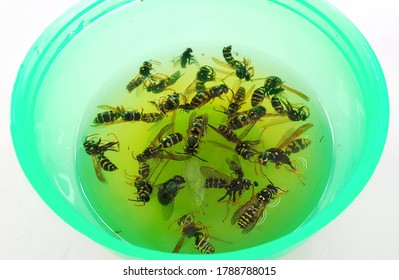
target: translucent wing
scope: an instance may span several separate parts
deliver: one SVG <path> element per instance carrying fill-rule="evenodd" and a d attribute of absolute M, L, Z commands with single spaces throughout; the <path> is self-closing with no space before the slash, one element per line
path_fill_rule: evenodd
<path fill-rule="evenodd" d="M 172 254 L 173 253 L 179 253 L 180 250 L 182 246 L 185 239 L 185 235 L 182 233 L 180 237 L 178 242 L 173 250 Z"/>
<path fill-rule="evenodd" d="M 226 62 L 220 60 L 214 57 L 212 57 L 212 59 L 215 63 L 219 65 L 227 68 L 234 69 L 231 65 Z"/>
<path fill-rule="evenodd" d="M 174 197 L 171 202 L 165 206 L 162 206 L 162 211 L 161 209 L 163 219 L 165 220 L 169 220 L 173 213 L 174 207 L 174 199 L 175 201 Z"/>
<path fill-rule="evenodd" d="M 101 182 L 105 182 L 106 181 L 102 171 L 102 169 L 99 164 L 99 162 L 97 156 L 93 155 L 92 158 L 95 171 L 95 173 L 97 177 Z"/>
<path fill-rule="evenodd" d="M 242 233 L 245 234 L 251 231 L 255 226 L 257 224 L 259 219 L 262 215 L 267 204 L 268 203 L 260 203 L 258 210 L 259 211 L 256 211 L 252 221 L 244 228 L 243 227 Z"/>
<path fill-rule="evenodd" d="M 289 143 L 301 135 L 306 131 L 312 127 L 313 127 L 313 124 L 309 123 L 307 123 L 299 127 L 289 135 L 284 135 L 283 137 L 280 141 L 277 146 L 277 148 L 282 149 Z"/>
<path fill-rule="evenodd" d="M 258 203 L 258 199 L 257 196 L 255 196 L 253 197 L 243 205 L 236 210 L 231 219 L 231 224 L 234 225 L 247 210 L 251 207 L 257 204 Z"/>
<path fill-rule="evenodd" d="M 201 166 L 200 169 L 201 174 L 203 175 L 207 178 L 219 178 L 223 179 L 228 182 L 232 181 L 231 180 L 231 177 L 211 167 L 207 166 Z"/>
<path fill-rule="evenodd" d="M 303 99 L 307 101 L 310 101 L 310 98 L 303 93 L 297 90 L 285 85 L 285 84 L 280 85 L 285 89 L 295 94 Z"/>
<path fill-rule="evenodd" d="M 160 130 L 151 142 L 150 145 L 150 146 L 154 146 L 161 138 L 167 131 L 172 129 L 174 124 L 172 123 L 170 123 L 166 125 L 162 128 Z"/>

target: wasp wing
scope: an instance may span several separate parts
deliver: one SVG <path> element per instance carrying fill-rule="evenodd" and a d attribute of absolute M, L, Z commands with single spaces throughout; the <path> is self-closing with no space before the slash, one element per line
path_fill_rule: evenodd
<path fill-rule="evenodd" d="M 295 94 L 303 99 L 307 101 L 310 101 L 310 98 L 308 96 L 301 92 L 297 90 L 285 85 L 286 84 L 282 84 L 282 87 L 287 90 Z"/>
<path fill-rule="evenodd" d="M 223 179 L 229 183 L 231 181 L 231 177 L 211 167 L 207 166 L 201 166 L 200 169 L 201 174 L 208 178 L 219 178 Z"/>
<path fill-rule="evenodd" d="M 243 227 L 242 233 L 245 234 L 251 231 L 255 226 L 258 223 L 259 219 L 263 213 L 264 210 L 267 204 L 268 203 L 264 202 L 262 203 L 258 203 L 258 209 L 255 213 L 253 218 L 251 222 L 250 221 L 244 229 Z"/>
<path fill-rule="evenodd" d="M 238 208 L 233 215 L 231 219 L 231 224 L 234 225 L 249 208 L 252 207 L 258 203 L 258 197 L 256 196 L 254 196 L 243 205 Z"/>
<path fill-rule="evenodd" d="M 313 124 L 310 123 L 306 123 L 297 128 L 295 131 L 291 132 L 293 130 L 291 129 L 286 132 L 280 141 L 277 145 L 277 148 L 282 149 L 289 143 L 297 138 L 301 135 L 306 131 L 312 127 L 313 127 Z"/>
<path fill-rule="evenodd" d="M 172 253 L 179 253 L 180 250 L 182 246 L 186 236 L 182 233 L 177 244 L 176 244 L 174 249 L 173 249 Z"/>
<path fill-rule="evenodd" d="M 95 173 L 98 179 L 102 182 L 106 182 L 105 178 L 103 174 L 101 166 L 99 164 L 98 157 L 94 155 L 93 154 L 92 158 L 95 171 Z"/>

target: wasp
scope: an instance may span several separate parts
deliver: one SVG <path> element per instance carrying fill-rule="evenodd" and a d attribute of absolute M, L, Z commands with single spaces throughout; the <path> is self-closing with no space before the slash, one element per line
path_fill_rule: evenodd
<path fill-rule="evenodd" d="M 247 233 L 251 231 L 255 226 L 258 222 L 266 207 L 272 199 L 275 199 L 279 196 L 288 192 L 277 187 L 271 183 L 262 189 L 254 196 L 234 213 L 231 219 L 231 224 L 233 225 L 238 222 L 238 227 L 242 229 L 242 233 Z"/>
<path fill-rule="evenodd" d="M 252 127 L 258 120 L 266 115 L 266 108 L 260 105 L 258 105 L 246 111 L 239 112 L 229 119 L 227 125 L 230 129 L 235 130 L 239 129 L 246 126 L 250 124 L 251 124 Z"/>
<path fill-rule="evenodd" d="M 192 53 L 194 51 L 190 48 L 187 48 L 180 56 L 172 61 L 174 64 L 174 66 L 177 66 L 179 63 L 182 68 L 186 68 L 188 64 L 189 65 L 194 64 L 199 65 L 197 61 Z"/>
<path fill-rule="evenodd" d="M 274 96 L 280 95 L 284 90 L 287 90 L 295 94 L 305 100 L 308 101 L 310 100 L 308 96 L 307 96 L 303 93 L 284 84 L 284 82 L 279 77 L 275 76 L 270 76 L 266 78 L 263 86 L 256 89 L 253 93 L 251 99 L 251 106 L 255 106 L 262 103 L 265 97 L 270 98 Z"/>
<path fill-rule="evenodd" d="M 158 201 L 159 201 L 161 205 L 166 206 L 162 208 L 162 214 L 164 219 L 167 220 L 170 218 L 173 212 L 174 205 L 174 201 L 177 194 L 180 189 L 184 188 L 184 186 L 180 186 L 185 183 L 185 179 L 181 176 L 180 175 L 176 175 L 171 179 L 170 179 L 163 183 L 157 186 L 158 190 Z"/>
<path fill-rule="evenodd" d="M 226 188 L 226 193 L 216 201 L 221 202 L 228 196 L 228 202 L 232 202 L 234 204 L 237 202 L 239 197 L 241 197 L 244 190 L 248 190 L 251 187 L 259 186 L 256 181 L 252 182 L 251 180 L 244 178 L 244 176 L 235 178 L 231 178 L 231 177 L 211 167 L 207 166 L 200 166 L 200 173 L 206 177 L 204 188 Z M 239 161 L 234 161 L 234 164 L 241 166 Z M 232 168 L 230 164 L 230 169 Z"/>
<path fill-rule="evenodd" d="M 90 135 L 85 138 L 83 145 L 85 150 L 87 154 L 91 156 L 93 161 L 95 172 L 97 177 L 101 182 L 105 182 L 105 178 L 101 170 L 108 171 L 115 171 L 118 167 L 110 161 L 105 155 L 105 152 L 110 151 L 119 151 L 119 142 L 117 141 L 112 141 L 104 143 L 103 142 L 102 138 L 99 137 L 97 141 L 95 140 L 94 135 Z M 118 148 L 114 148 L 116 145 Z"/>
<path fill-rule="evenodd" d="M 306 106 L 302 106 L 297 109 L 294 106 L 293 107 L 287 99 L 285 103 L 283 100 L 283 102 L 285 105 L 286 109 L 286 113 L 288 117 L 291 121 L 304 121 L 310 116 L 310 112 L 308 107 Z"/>
<path fill-rule="evenodd" d="M 186 96 L 194 92 L 199 92 L 206 91 L 205 83 L 210 81 L 214 81 L 216 78 L 216 74 L 214 70 L 211 66 L 206 65 L 200 67 L 196 74 L 196 78 L 189 85 L 185 90 L 183 94 L 185 96 Z"/>
<path fill-rule="evenodd" d="M 207 91 L 202 92 L 198 92 L 192 99 L 190 103 L 187 103 L 183 105 L 179 106 L 179 108 L 184 110 L 187 111 L 202 107 L 204 105 L 217 97 L 219 97 L 223 94 L 227 93 L 229 89 L 225 84 L 219 84 L 221 85 L 216 85 L 212 87 Z"/>
<path fill-rule="evenodd" d="M 100 105 L 99 108 L 104 108 L 109 110 L 97 114 L 93 122 L 95 125 L 99 125 L 113 123 L 117 122 L 121 117 L 124 111 L 125 111 L 123 107 L 118 107 L 114 108 L 109 106 L 104 105 Z"/>
<path fill-rule="evenodd" d="M 202 139 L 206 132 L 206 128 L 208 121 L 208 115 L 206 114 L 198 116 L 197 117 L 195 112 L 193 112 L 190 116 L 189 123 L 187 131 L 187 136 L 183 154 L 187 154 L 191 156 L 194 156 L 203 161 L 205 161 L 197 156 L 196 154 L 198 153 L 199 149 L 199 145 Z"/>
<path fill-rule="evenodd" d="M 156 61 L 151 60 L 149 61 L 144 61 L 142 65 L 139 69 L 139 73 L 136 76 L 136 77 L 131 80 L 126 87 L 129 93 L 130 93 L 144 82 L 144 80 L 149 79 L 156 77 L 157 76 L 150 73 L 154 70 L 153 65 L 154 64 L 160 65 L 160 63 Z"/>
<path fill-rule="evenodd" d="M 146 79 L 144 82 L 144 87 L 146 88 L 147 92 L 151 92 L 155 94 L 161 93 L 162 92 L 166 90 L 170 86 L 176 83 L 177 81 L 182 75 L 180 72 L 181 71 L 177 71 L 170 76 L 171 77 L 161 74 L 165 77 L 154 79 Z"/>
<path fill-rule="evenodd" d="M 207 231 L 207 227 L 200 222 L 194 222 L 194 214 L 186 214 L 179 218 L 177 221 L 178 226 L 181 228 L 181 235 L 178 241 L 173 250 L 173 253 L 179 253 L 184 241 L 186 237 L 192 239 L 190 238 L 195 238 L 195 243 L 194 247 L 202 254 L 211 254 L 215 252 L 215 248 L 209 241 L 209 236 Z"/>
<path fill-rule="evenodd" d="M 259 144 L 261 140 L 241 140 L 246 136 L 250 129 L 246 129 L 243 133 L 241 133 L 239 137 L 232 129 L 227 126 L 220 124 L 217 128 L 209 124 L 209 126 L 228 141 L 236 144 L 234 149 L 230 148 L 228 145 L 210 140 L 208 141 L 221 147 L 231 150 L 242 157 L 242 158 L 249 161 L 252 157 L 258 153 L 254 148 L 254 146 Z"/>
<path fill-rule="evenodd" d="M 248 95 L 252 92 L 255 86 L 253 85 L 248 92 L 246 91 L 245 87 L 241 86 L 241 80 L 237 80 L 234 84 L 232 92 L 232 98 L 233 99 L 229 100 L 229 104 L 227 108 L 221 107 L 224 109 L 223 111 L 215 110 L 223 113 L 227 115 L 228 119 L 234 116 L 241 108 L 244 103 L 245 105 L 245 100 Z"/>
<path fill-rule="evenodd" d="M 153 101 L 148 101 L 151 103 L 155 105 L 158 110 L 159 111 L 163 114 L 165 115 L 169 112 L 175 111 L 175 110 L 179 108 L 180 102 L 180 94 L 176 93 L 172 93 L 174 94 L 169 94 L 166 96 L 162 96 Z"/>
<path fill-rule="evenodd" d="M 172 122 L 162 128 L 151 142 L 149 146 L 140 154 L 134 158 L 139 162 L 144 162 L 152 158 L 170 159 L 177 160 L 183 160 L 187 159 L 187 157 L 175 155 L 167 152 L 163 149 L 171 147 L 177 144 L 183 140 L 183 136 L 179 133 L 173 133 L 166 136 L 162 138 L 165 133 L 173 127 Z"/>
<path fill-rule="evenodd" d="M 247 81 L 251 80 L 254 74 L 254 67 L 252 66 L 250 67 L 251 62 L 248 58 L 243 58 L 243 61 L 241 61 L 234 59 L 231 53 L 232 45 L 223 48 L 223 56 L 225 60 L 225 62 L 221 61 L 214 57 L 212 57 L 212 60 L 219 65 L 235 70 L 235 72 L 236 76 L 240 79 L 244 79 Z"/>
<path fill-rule="evenodd" d="M 142 202 L 143 204 L 144 205 L 150 201 L 150 197 L 152 193 L 153 189 L 153 187 L 149 181 L 149 178 L 145 178 L 142 176 L 137 176 L 133 184 L 135 188 L 136 186 L 137 192 L 137 199 L 132 199 L 130 198 L 127 200 L 137 202 Z"/>
<path fill-rule="evenodd" d="M 290 129 L 287 134 L 283 136 L 279 142 L 276 147 L 270 148 L 265 151 L 258 154 L 258 163 L 262 166 L 266 166 L 268 162 L 275 163 L 277 168 L 284 164 L 289 166 L 294 173 L 298 173 L 297 168 L 293 164 L 289 157 L 293 150 L 301 150 L 309 145 L 305 145 L 307 144 L 301 145 L 303 140 L 296 141 L 298 137 L 313 126 L 313 124 L 308 123 L 299 127 L 291 133 Z M 306 143 L 306 140 L 303 142 Z M 283 149 L 286 148 L 286 150 Z"/>

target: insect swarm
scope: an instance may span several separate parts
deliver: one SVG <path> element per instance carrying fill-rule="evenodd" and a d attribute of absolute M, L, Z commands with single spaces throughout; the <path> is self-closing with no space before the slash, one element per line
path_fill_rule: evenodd
<path fill-rule="evenodd" d="M 311 208 L 309 204 L 316 205 L 323 190 L 318 173 L 323 161 L 327 163 L 329 158 L 317 156 L 323 153 L 329 143 L 329 134 L 322 130 L 320 114 L 313 106 L 317 99 L 311 102 L 292 92 L 283 83 L 269 79 L 268 86 L 274 89 L 264 91 L 262 100 L 254 106 L 250 102 L 257 88 L 265 89 L 265 77 L 276 77 L 267 64 L 259 63 L 259 55 L 248 50 L 245 58 L 235 51 L 245 49 L 235 44 L 233 48 L 223 52 L 223 45 L 210 52 L 193 45 L 194 52 L 186 51 L 188 47 L 173 51 L 164 57 L 156 55 L 139 60 L 136 79 L 142 82 L 129 95 L 124 87 L 132 81 L 129 75 L 119 84 L 104 89 L 99 99 L 92 102 L 87 114 L 87 123 L 82 124 L 82 140 L 79 145 L 85 159 L 84 168 L 78 170 L 83 189 L 88 200 L 104 223 L 113 229 L 120 230 L 119 237 L 128 242 L 146 248 L 168 252 L 174 251 L 203 254 L 233 251 L 259 245 L 279 237 L 286 227 L 300 226 L 300 222 L 305 220 Z M 273 194 L 270 186 L 268 194 L 263 190 L 268 177 L 289 191 L 282 199 L 278 207 L 272 208 L 281 193 Z M 174 222 L 175 232 L 179 229 L 179 236 L 184 242 L 184 246 L 177 244 L 169 225 L 185 215 L 187 221 Z M 287 163 L 278 157 L 274 158 L 269 154 L 277 147 L 288 159 Z M 261 210 L 265 203 L 264 213 L 268 213 L 267 220 L 262 224 L 265 214 L 248 213 L 250 208 L 257 207 Z M 293 75 L 286 75 L 278 70 L 277 76 L 287 79 L 287 84 L 298 86 L 292 79 Z M 302 187 L 296 176 L 292 176 L 286 171 L 306 177 L 306 186 Z M 106 170 L 104 157 L 117 168 L 111 172 Z M 244 215 L 256 222 L 250 231 L 252 224 L 244 222 Z M 241 215 L 235 214 L 247 203 L 247 208 Z M 223 67 L 211 57 L 218 59 L 230 67 Z M 246 76 L 239 75 L 241 65 L 246 72 Z M 236 221 L 233 226 L 229 221 L 235 216 Z M 230 242 L 220 242 L 215 235 Z M 86 139 L 87 151 L 81 148 Z M 298 220 L 292 221 L 293 214 L 294 212 Z M 105 168 L 98 168 L 100 160 Z M 243 239 L 245 231 L 251 233 Z M 306 87 L 302 92 L 311 92 Z M 244 226 L 237 230 L 238 223 Z M 323 142 L 316 141 L 323 136 Z"/>

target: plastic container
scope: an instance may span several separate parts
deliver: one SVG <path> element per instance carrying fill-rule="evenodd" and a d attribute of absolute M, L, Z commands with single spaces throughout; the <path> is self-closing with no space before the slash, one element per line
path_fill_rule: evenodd
<path fill-rule="evenodd" d="M 165 1 L 156 0 L 136 1 L 84 1 L 68 11 L 45 31 L 30 50 L 21 66 L 14 88 L 12 103 L 11 129 L 16 152 L 23 170 L 33 186 L 49 207 L 74 228 L 101 244 L 126 256 L 150 259 L 238 259 L 275 258 L 306 239 L 331 221 L 345 209 L 361 191 L 374 171 L 383 149 L 388 127 L 389 105 L 384 77 L 374 53 L 366 41 L 353 24 L 327 3 L 315 0 L 305 1 L 252 0 L 246 1 L 185 1 L 181 0 Z M 141 61 L 165 49 L 183 49 L 189 45 L 221 45 L 238 44 L 247 46 L 287 66 L 295 73 L 301 73 L 303 82 L 312 86 L 329 119 L 333 138 L 334 154 L 332 170 L 324 195 L 306 222 L 292 233 L 271 242 L 243 250 L 211 255 L 196 255 L 164 253 L 139 247 L 122 241 L 104 229 L 89 207 L 77 181 L 75 162 L 76 138 L 81 117 L 93 97 L 105 83 L 127 69 L 134 59 Z"/>

